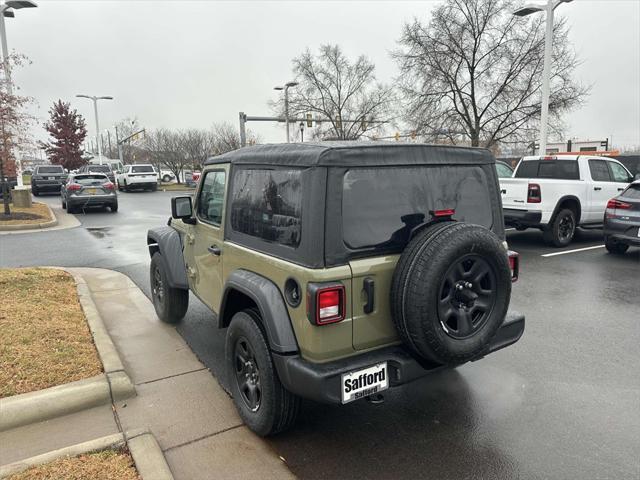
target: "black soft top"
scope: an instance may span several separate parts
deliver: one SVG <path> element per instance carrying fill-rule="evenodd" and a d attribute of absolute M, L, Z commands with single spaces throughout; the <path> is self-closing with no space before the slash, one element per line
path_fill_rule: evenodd
<path fill-rule="evenodd" d="M 495 163 L 495 159 L 489 150 L 481 148 L 387 142 L 344 141 L 340 142 L 269 144 L 246 147 L 206 160 L 204 164 L 209 165 L 222 163 L 279 165 L 294 166 L 382 166 L 444 164 L 471 164 L 478 165 Z"/>

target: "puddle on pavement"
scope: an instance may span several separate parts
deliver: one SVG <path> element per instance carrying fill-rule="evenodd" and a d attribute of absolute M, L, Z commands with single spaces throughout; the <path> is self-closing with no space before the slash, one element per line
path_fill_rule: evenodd
<path fill-rule="evenodd" d="M 104 238 L 105 236 L 109 236 L 110 234 L 111 227 L 86 227 L 86 230 L 95 237 L 98 238 Z"/>

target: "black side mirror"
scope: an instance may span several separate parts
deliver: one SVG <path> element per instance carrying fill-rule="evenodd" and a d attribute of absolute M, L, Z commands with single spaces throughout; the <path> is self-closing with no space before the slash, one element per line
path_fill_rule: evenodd
<path fill-rule="evenodd" d="M 172 217 L 175 219 L 179 219 L 183 220 L 183 222 L 191 224 L 195 223 L 195 219 L 193 217 L 193 213 L 192 200 L 190 196 L 181 196 L 179 197 L 174 197 L 171 199 Z"/>

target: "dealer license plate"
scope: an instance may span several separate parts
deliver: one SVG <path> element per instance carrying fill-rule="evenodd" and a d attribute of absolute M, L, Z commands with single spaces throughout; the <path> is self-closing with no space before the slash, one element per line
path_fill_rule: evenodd
<path fill-rule="evenodd" d="M 342 404 L 347 403 L 380 392 L 389 388 L 388 372 L 387 363 L 385 362 L 367 368 L 342 375 L 341 381 L 342 395 Z"/>

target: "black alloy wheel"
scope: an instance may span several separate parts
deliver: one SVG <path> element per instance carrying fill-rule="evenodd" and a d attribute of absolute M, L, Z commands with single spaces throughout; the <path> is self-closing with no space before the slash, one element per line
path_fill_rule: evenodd
<path fill-rule="evenodd" d="M 253 348 L 247 339 L 243 335 L 236 340 L 233 354 L 235 375 L 238 388 L 242 400 L 250 411 L 255 412 L 260 408 L 262 397 L 262 388 L 260 382 L 260 371 L 258 366 Z"/>
<path fill-rule="evenodd" d="M 570 241 L 574 235 L 575 227 L 575 223 L 573 217 L 570 215 L 566 215 L 561 218 L 558 224 L 558 236 L 561 242 L 565 242 Z"/>
<path fill-rule="evenodd" d="M 157 300 L 161 304 L 163 304 L 165 296 L 164 282 L 162 276 L 159 265 L 156 265 L 153 271 L 152 282 L 152 294 Z"/>
<path fill-rule="evenodd" d="M 469 338 L 483 328 L 492 311 L 496 301 L 496 276 L 488 261 L 477 254 L 467 254 L 452 264 L 446 273 L 442 281 L 439 295 L 438 312 L 440 323 L 444 331 L 451 337 L 457 339 Z"/>

